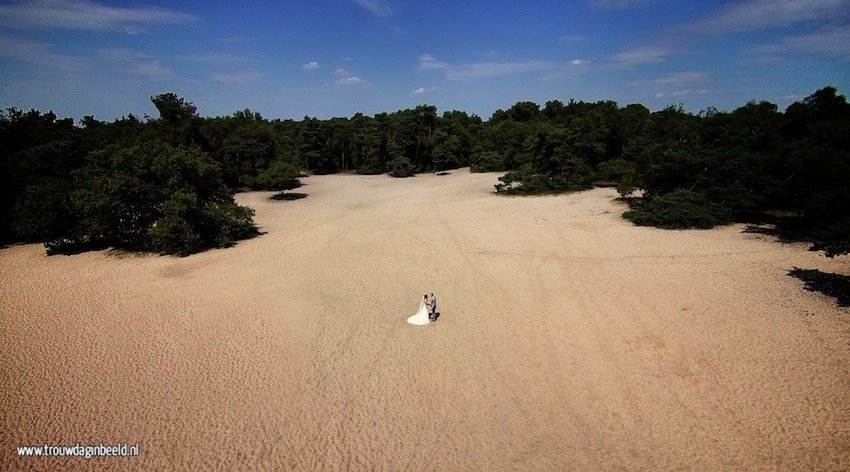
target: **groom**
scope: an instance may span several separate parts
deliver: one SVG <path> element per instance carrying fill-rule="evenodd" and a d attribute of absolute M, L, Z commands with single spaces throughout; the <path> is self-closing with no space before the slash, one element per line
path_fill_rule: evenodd
<path fill-rule="evenodd" d="M 435 321 L 439 317 L 439 313 L 436 312 L 437 306 L 437 300 L 434 294 L 432 292 L 428 302 L 429 308 L 428 306 L 429 312 L 429 321 Z"/>

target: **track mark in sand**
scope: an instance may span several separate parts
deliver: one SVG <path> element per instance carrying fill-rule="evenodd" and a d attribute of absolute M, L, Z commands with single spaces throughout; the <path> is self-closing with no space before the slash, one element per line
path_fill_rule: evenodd
<path fill-rule="evenodd" d="M 490 275 L 475 255 L 479 255 L 486 251 L 469 250 L 457 233 L 456 220 L 448 221 L 443 217 L 439 207 L 435 206 L 431 210 L 439 226 L 457 252 L 465 261 L 465 266 L 476 280 L 485 280 L 490 287 L 498 287 L 491 292 L 498 294 L 498 300 L 493 300 L 493 306 L 508 307 L 508 312 L 522 312 L 523 308 L 515 305 L 515 300 L 509 295 L 515 287 L 509 287 Z M 525 423 L 537 425 L 536 430 L 546 429 L 545 424 L 539 423 L 539 413 L 520 396 L 522 389 L 516 390 L 516 378 L 502 360 L 495 357 L 495 353 L 490 349 L 482 351 L 490 369 L 501 386 L 498 390 L 514 393 L 502 400 L 515 412 L 520 414 Z M 568 398 L 561 398 L 559 403 L 566 412 L 576 430 L 586 437 L 594 437 L 597 444 L 603 443 L 601 432 L 584 419 L 581 413 L 573 407 Z M 493 336 L 499 338 L 504 330 L 505 326 L 490 326 L 486 320 L 474 320 L 487 330 L 493 332 Z M 535 300 L 544 304 L 544 309 L 548 312 L 552 312 L 551 299 L 547 291 Z M 554 379 L 559 377 L 557 370 L 551 363 L 548 378 Z M 545 285 L 539 275 L 535 275 L 534 281 L 540 288 Z M 544 334 L 542 338 L 548 341 L 549 353 L 553 352 L 550 339 Z M 547 261 L 540 261 L 537 268 L 540 268 Z M 560 397 L 556 390 L 553 394 Z"/>
<path fill-rule="evenodd" d="M 523 258 L 561 259 L 567 261 L 598 262 L 618 262 L 640 260 L 645 260 L 650 261 L 662 259 L 674 260 L 679 259 L 683 260 L 697 258 L 706 258 L 770 254 L 775 251 L 767 249 L 765 250 L 722 252 L 707 254 L 679 254 L 669 255 L 665 254 L 621 256 L 613 257 L 571 255 L 567 256 L 552 252 L 518 251 L 496 250 L 477 250 L 472 252 L 476 254 L 494 256 L 507 256 Z"/>
<path fill-rule="evenodd" d="M 257 206 L 258 221 L 271 234 L 222 250 L 178 260 L 115 261 L 100 254 L 48 258 L 35 246 L 5 248 L 0 254 L 7 290 L 0 292 L 0 331 L 8 332 L 2 386 L 10 391 L 3 414 L 5 445 L 39 433 L 73 438 L 86 431 L 118 432 L 130 420 L 138 439 L 151 448 L 131 466 L 147 470 L 257 467 L 272 470 L 618 470 L 734 469 L 848 470 L 848 362 L 846 311 L 804 292 L 782 273 L 790 263 L 836 273 L 842 261 L 827 260 L 802 248 L 750 241 L 728 231 L 674 232 L 637 228 L 618 218 L 592 214 L 609 208 L 615 192 L 594 190 L 564 198 L 503 199 L 486 193 L 494 178 L 460 173 L 454 179 L 316 176 L 310 180 L 311 197 L 294 205 L 264 204 L 257 195 L 239 196 Z M 401 292 L 432 281 L 445 297 L 448 316 L 425 331 L 410 331 L 397 307 L 410 301 Z M 61 357 L 92 354 L 91 364 L 61 369 Z M 410 273 L 422 251 L 435 256 L 426 273 Z M 98 404 L 96 392 L 115 392 L 114 402 Z M 78 462 L 76 467 L 99 467 L 93 462 Z M 192 261 L 209 262 L 202 270 L 197 270 Z M 362 311 L 382 311 L 365 320 Z M 183 445 L 169 451 L 166 442 Z"/>
<path fill-rule="evenodd" d="M 693 367 L 696 363 L 693 358 L 685 354 L 682 348 L 671 348 L 666 341 L 657 334 L 645 333 L 622 341 L 626 348 L 644 360 L 651 368 L 651 374 L 656 377 L 667 379 L 674 382 L 684 389 L 683 385 L 679 383 L 679 379 L 687 380 L 691 383 L 698 382 L 697 375 Z"/>
<path fill-rule="evenodd" d="M 509 293 L 506 286 L 488 274 L 488 271 L 484 270 L 477 259 L 470 254 L 476 254 L 476 251 L 469 251 L 458 236 L 455 227 L 451 224 L 455 221 L 450 222 L 445 218 L 437 205 L 429 208 L 439 226 L 450 240 L 451 244 L 458 254 L 465 260 L 468 271 L 476 277 L 485 279 L 489 282 L 491 286 L 498 286 L 499 290 L 496 293 L 500 294 L 502 304 L 496 304 L 496 306 L 507 306 L 511 300 L 504 294 Z"/>
<path fill-rule="evenodd" d="M 425 220 L 404 224 L 376 225 L 366 226 L 357 225 L 357 231 L 350 231 L 346 234 L 353 235 L 375 234 L 375 232 L 414 228 L 430 228 L 434 226 L 429 220 Z M 442 221 L 442 224 L 453 225 L 461 223 L 483 222 L 505 218 L 517 214 L 525 214 L 527 210 L 517 210 L 513 212 L 502 212 L 495 214 L 490 214 L 485 216 L 455 219 Z"/>

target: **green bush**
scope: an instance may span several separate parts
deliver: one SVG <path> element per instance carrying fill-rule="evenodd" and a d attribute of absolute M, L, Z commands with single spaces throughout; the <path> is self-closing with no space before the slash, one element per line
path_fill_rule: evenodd
<path fill-rule="evenodd" d="M 384 171 L 376 151 L 370 150 L 367 155 L 365 159 L 359 167 L 357 172 L 360 174 L 369 175 L 373 175 L 382 174 Z"/>
<path fill-rule="evenodd" d="M 183 217 L 172 215 L 168 215 L 156 221 L 152 226 L 150 230 L 150 249 L 161 254 L 166 254 L 187 255 L 192 253 L 199 244 L 200 236 L 193 225 Z"/>
<path fill-rule="evenodd" d="M 415 168 L 406 156 L 399 156 L 389 161 L 387 165 L 388 169 L 391 176 L 400 178 L 412 176 L 415 172 Z"/>
<path fill-rule="evenodd" d="M 203 219 L 202 233 L 204 244 L 208 247 L 227 247 L 239 240 L 250 238 L 260 233 L 253 221 L 254 209 L 238 205 L 230 197 L 221 201 L 212 203 L 205 206 L 202 211 Z"/>
<path fill-rule="evenodd" d="M 458 137 L 454 136 L 448 137 L 443 131 L 438 131 L 435 140 L 436 143 L 432 152 L 432 163 L 435 170 L 440 171 L 447 169 L 454 169 L 459 167 L 458 156 L 461 145 Z"/>
<path fill-rule="evenodd" d="M 616 188 L 621 198 L 625 198 L 631 195 L 637 189 L 637 165 L 633 162 L 618 158 L 599 163 L 596 173 L 596 178 L 608 182 L 616 182 Z"/>
<path fill-rule="evenodd" d="M 624 213 L 623 217 L 640 226 L 652 226 L 670 229 L 697 228 L 707 229 L 730 221 L 731 215 L 728 209 L 711 202 L 702 194 L 688 190 L 680 189 L 667 194 L 657 196 L 645 201 L 639 202 L 635 208 Z"/>
<path fill-rule="evenodd" d="M 72 195 L 73 214 L 78 219 L 61 234 L 46 243 L 49 253 L 75 251 L 83 247 L 109 247 L 137 251 L 150 251 L 166 254 L 186 255 L 214 247 L 227 247 L 237 240 L 257 234 L 257 229 L 252 220 L 253 210 L 237 205 L 223 183 L 219 166 L 205 153 L 196 148 L 175 148 L 169 145 L 155 142 L 147 145 L 124 148 L 115 147 L 91 153 L 86 164 L 75 176 L 75 188 Z"/>
<path fill-rule="evenodd" d="M 54 177 L 40 177 L 32 179 L 31 183 L 26 187 L 17 201 L 14 208 L 14 231 L 22 241 L 42 241 L 57 236 L 68 224 L 70 219 L 68 214 L 71 186 L 67 181 Z"/>
<path fill-rule="evenodd" d="M 276 160 L 264 171 L 259 174 L 255 182 L 255 188 L 259 189 L 280 191 L 291 190 L 297 188 L 301 185 L 298 179 L 299 171 L 291 164 L 281 160 Z"/>
<path fill-rule="evenodd" d="M 600 180 L 612 182 L 619 182 L 626 178 L 633 178 L 637 171 L 637 167 L 635 163 L 618 158 L 601 162 L 598 166 L 596 173 L 596 178 Z"/>
<path fill-rule="evenodd" d="M 512 171 L 499 178 L 500 183 L 495 185 L 495 192 L 510 195 L 526 195 L 568 192 L 586 190 L 592 188 L 588 174 L 569 174 L 565 173 L 555 174 L 536 173 L 525 168 L 518 171 Z"/>
<path fill-rule="evenodd" d="M 190 254 L 194 248 L 200 244 L 201 236 L 192 221 L 198 219 L 198 204 L 196 195 L 181 190 L 171 195 L 169 199 L 163 204 L 163 216 L 150 225 L 148 236 L 151 250 L 164 254 L 174 254 L 183 255 Z"/>
<path fill-rule="evenodd" d="M 505 159 L 500 153 L 493 151 L 486 151 L 475 154 L 472 159 L 470 167 L 470 172 L 490 172 L 503 171 L 505 168 Z"/>

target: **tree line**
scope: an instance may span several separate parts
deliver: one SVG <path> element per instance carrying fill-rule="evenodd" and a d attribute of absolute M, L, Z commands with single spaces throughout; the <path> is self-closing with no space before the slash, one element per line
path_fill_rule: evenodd
<path fill-rule="evenodd" d="M 710 108 L 695 115 L 675 105 L 653 113 L 640 103 L 621 107 L 615 102 L 549 101 L 543 106 L 525 101 L 495 112 L 487 121 L 462 111 L 447 111 L 441 115 L 430 105 L 370 116 L 359 113 L 350 118 L 269 120 L 247 108 L 224 117 L 200 117 L 194 104 L 170 92 L 151 97 L 160 117 L 140 119 L 132 114 L 107 123 L 86 115 L 78 122 L 52 114 L 10 108 L 0 114 L 0 178 L 4 179 L 0 207 L 0 237 L 4 241 L 45 242 L 49 253 L 108 247 L 183 255 L 214 247 L 224 247 L 257 233 L 250 209 L 235 204 L 232 193 L 244 189 L 288 190 L 299 186 L 299 173 L 352 172 L 406 177 L 422 172 L 468 167 L 474 172 L 505 172 L 495 189 L 498 194 L 518 195 L 575 191 L 598 185 L 614 185 L 633 207 L 623 215 L 636 224 L 670 228 L 709 227 L 735 220 L 767 220 L 781 224 L 796 238 L 808 240 L 831 255 L 850 252 L 850 156 L 846 136 L 850 136 L 850 104 L 832 87 L 826 87 L 781 111 L 771 102 L 751 102 L 729 113 Z"/>
<path fill-rule="evenodd" d="M 595 184 L 613 184 L 632 207 L 623 216 L 637 224 L 669 228 L 708 228 L 733 221 L 775 223 L 784 238 L 812 241 L 814 249 L 824 250 L 828 256 L 850 253 L 850 127 L 850 104 L 832 87 L 826 87 L 780 111 L 773 102 L 750 102 L 728 113 L 711 108 L 694 115 L 675 105 L 653 113 L 640 104 L 619 108 L 615 102 L 547 102 L 543 110 L 529 102 L 519 103 L 507 111 L 498 111 L 491 117 L 480 144 L 490 149 L 473 157 L 473 167 L 494 162 L 488 169 L 508 170 L 496 186 L 499 193 L 526 194 L 583 190 Z"/>

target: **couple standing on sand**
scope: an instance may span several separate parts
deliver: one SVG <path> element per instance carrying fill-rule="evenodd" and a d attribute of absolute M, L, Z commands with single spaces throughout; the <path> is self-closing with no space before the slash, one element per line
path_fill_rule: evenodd
<path fill-rule="evenodd" d="M 434 294 L 431 292 L 430 297 L 426 294 L 424 295 L 417 313 L 407 319 L 408 323 L 416 325 L 424 325 L 436 320 L 441 315 L 436 311 L 437 307 L 437 300 Z"/>

